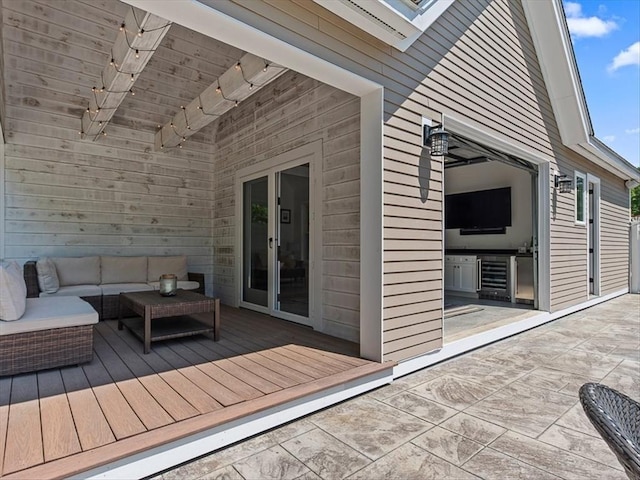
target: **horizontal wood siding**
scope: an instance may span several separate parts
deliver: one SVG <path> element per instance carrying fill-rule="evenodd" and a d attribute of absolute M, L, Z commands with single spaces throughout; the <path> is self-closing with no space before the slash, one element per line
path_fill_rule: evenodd
<path fill-rule="evenodd" d="M 397 51 L 313 2 L 267 0 L 263 2 L 216 3 L 215 7 L 324 59 L 385 86 L 384 123 L 384 352 L 387 359 L 400 360 L 424 353 L 441 345 L 441 310 L 442 245 L 441 234 L 443 173 L 439 161 L 426 157 L 421 145 L 421 116 L 439 120 L 442 113 L 465 117 L 490 134 L 538 152 L 543 156 L 556 159 L 551 168 L 567 169 L 574 155 L 563 147 L 520 0 L 485 0 L 455 3 L 405 52 Z M 552 199 L 554 213 L 551 223 L 551 300 L 553 309 L 586 300 L 586 255 L 579 258 L 575 245 L 586 244 L 584 232 L 570 221 L 572 205 L 569 198 Z M 603 288 L 616 284 L 620 271 L 610 258 L 622 229 L 610 227 L 612 246 L 603 247 Z M 620 214 L 616 200 L 611 207 L 603 205 L 603 213 L 612 208 Z M 612 189 L 620 192 L 620 185 L 612 185 Z"/>
<path fill-rule="evenodd" d="M 240 243 L 235 234 L 238 221 L 235 217 L 236 193 L 235 188 L 236 172 L 240 169 L 259 163 L 282 153 L 318 140 L 322 142 L 323 159 L 321 177 L 315 180 L 322 185 L 322 286 L 314 293 L 322 305 L 322 330 L 326 333 L 357 342 L 359 338 L 359 196 L 360 188 L 359 157 L 360 107 L 358 98 L 295 72 L 290 71 L 259 91 L 216 123 L 214 162 L 216 177 L 214 191 L 215 206 L 213 224 L 215 252 L 214 257 L 214 285 L 224 301 L 232 304 L 236 299 L 236 248 Z"/>
<path fill-rule="evenodd" d="M 80 120 L 93 86 L 100 86 L 100 72 L 107 63 L 120 23 L 130 7 L 118 1 L 60 1 L 4 0 L 2 32 L 6 104 L 6 194 L 2 205 L 6 207 L 6 257 L 23 261 L 45 255 L 68 256 L 95 255 L 162 255 L 187 254 L 190 270 L 206 273 L 207 291 L 211 295 L 213 245 L 211 240 L 214 177 L 210 136 L 205 130 L 193 136 L 182 149 L 173 149 L 160 153 L 153 153 L 154 135 L 158 124 L 166 123 L 185 101 L 191 100 L 240 57 L 240 51 L 174 25 L 134 86 L 136 95 L 127 97 L 106 129 L 107 135 L 94 141 L 79 139 Z"/>

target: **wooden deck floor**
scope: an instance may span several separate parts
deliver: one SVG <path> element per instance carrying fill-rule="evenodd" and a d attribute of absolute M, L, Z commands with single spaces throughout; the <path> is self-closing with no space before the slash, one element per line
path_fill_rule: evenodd
<path fill-rule="evenodd" d="M 95 329 L 93 362 L 84 365 L 0 378 L 0 476 L 8 478 L 44 478 L 67 477 L 243 417 L 392 367 L 358 359 L 358 345 L 317 333 L 307 328 L 249 311 L 222 307 L 222 339 L 217 343 L 204 336 L 154 343 L 150 355 L 142 354 L 142 344 L 126 330 L 118 331 L 115 321 L 100 322 Z"/>

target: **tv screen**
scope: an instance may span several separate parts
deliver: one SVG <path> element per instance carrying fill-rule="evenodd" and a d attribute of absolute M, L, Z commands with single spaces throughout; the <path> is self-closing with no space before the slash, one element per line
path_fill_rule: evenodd
<path fill-rule="evenodd" d="M 445 195 L 445 229 L 488 229 L 503 228 L 511 225 L 511 187 Z"/>

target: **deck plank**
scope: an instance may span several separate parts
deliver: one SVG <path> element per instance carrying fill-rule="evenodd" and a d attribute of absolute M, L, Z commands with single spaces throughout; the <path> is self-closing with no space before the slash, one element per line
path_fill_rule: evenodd
<path fill-rule="evenodd" d="M 303 355 L 284 346 L 285 347 L 278 347 L 276 351 L 289 359 L 289 361 L 297 362 L 305 364 L 312 367 L 322 375 L 329 375 L 340 372 L 340 370 L 332 366 L 324 364 L 321 362 L 317 362 L 305 355 Z"/>
<path fill-rule="evenodd" d="M 253 387 L 266 394 L 275 392 L 281 389 L 279 386 L 252 372 L 241 367 L 228 359 L 222 359 L 215 362 L 215 365 L 223 369 L 235 377 L 240 379 Z"/>
<path fill-rule="evenodd" d="M 207 375 L 195 366 L 191 366 L 189 367 L 181 368 L 180 372 L 193 383 L 199 386 L 204 391 L 223 406 L 229 406 L 243 401 L 244 399 L 239 395 L 230 390 Z"/>
<path fill-rule="evenodd" d="M 177 355 L 163 344 L 155 345 L 148 354 L 143 354 L 139 340 L 133 337 L 126 329 L 121 331 L 116 330 L 116 322 L 107 320 L 107 324 L 120 340 L 135 352 L 137 351 L 145 363 L 161 376 L 162 379 L 177 392 L 192 406 L 201 414 L 207 413 L 218 409 L 223 408 L 221 404 L 186 377 L 177 369 L 181 367 L 185 367 L 189 365 L 185 360 Z"/>
<path fill-rule="evenodd" d="M 76 453 L 81 451 L 81 447 L 62 378 L 59 370 L 50 370 L 37 373 L 40 402 L 44 456 L 45 461 L 49 461 Z"/>
<path fill-rule="evenodd" d="M 288 366 L 283 365 L 261 354 L 261 352 L 256 352 L 245 355 L 245 357 L 259 364 L 263 365 L 271 370 L 280 374 L 294 381 L 298 384 L 302 383 L 306 383 L 313 380 L 314 378 L 296 370 Z"/>
<path fill-rule="evenodd" d="M 303 347 L 299 345 L 291 344 L 284 347 L 286 348 L 322 364 L 335 369 L 338 371 L 342 371 L 347 369 L 352 368 L 352 364 L 339 357 L 331 357 L 323 355 L 316 350 L 308 347 Z"/>
<path fill-rule="evenodd" d="M 4 469 L 3 474 L 15 472 L 44 462 L 40 417 L 40 410 L 38 394 L 37 378 L 35 374 L 13 376 L 6 436 L 10 440 L 5 447 Z"/>
<path fill-rule="evenodd" d="M 94 360 L 90 363 L 82 367 L 97 400 L 116 438 L 120 439 L 146 431 L 146 429 L 117 386 L 109 375 L 107 370 L 98 357 L 94 356 Z"/>
<path fill-rule="evenodd" d="M 198 368 L 208 375 L 239 395 L 246 400 L 256 398 L 262 396 L 262 392 L 230 374 L 212 362 L 209 363 L 198 365 Z"/>
<path fill-rule="evenodd" d="M 110 376 L 116 383 L 118 388 L 146 429 L 150 430 L 173 422 L 173 419 L 161 405 L 164 399 L 156 399 L 145 389 L 143 385 L 100 334 L 96 332 L 94 336 L 94 350 L 102 362 Z"/>
<path fill-rule="evenodd" d="M 277 348 L 270 350 L 263 350 L 258 353 L 260 355 L 293 370 L 300 372 L 310 377 L 315 380 L 326 376 L 326 372 L 320 372 L 312 366 L 298 362 L 294 362 L 289 358 L 280 353 Z"/>
<path fill-rule="evenodd" d="M 243 368 L 260 376 L 264 379 L 282 388 L 286 388 L 294 386 L 300 383 L 276 372 L 245 356 L 237 356 L 228 360 Z"/>
<path fill-rule="evenodd" d="M 0 379 L 0 477 L 4 470 L 4 462 L 7 430 L 9 411 L 10 398 L 11 394 L 12 377 L 4 377 Z"/>
<path fill-rule="evenodd" d="M 101 322 L 96 328 L 104 338 L 117 352 L 119 358 L 126 364 L 133 374 L 137 376 L 139 380 L 153 397 L 159 400 L 164 409 L 170 414 L 173 420 L 182 420 L 196 415 L 200 412 L 186 400 L 160 375 L 156 374 L 149 364 L 147 363 L 120 338 L 116 335 L 114 331 L 106 325 L 101 325 L 107 322 Z"/>
<path fill-rule="evenodd" d="M 81 367 L 72 367 L 59 370 L 63 380 L 79 440 L 83 450 L 88 450 L 114 442 L 115 437 L 105 417 Z"/>

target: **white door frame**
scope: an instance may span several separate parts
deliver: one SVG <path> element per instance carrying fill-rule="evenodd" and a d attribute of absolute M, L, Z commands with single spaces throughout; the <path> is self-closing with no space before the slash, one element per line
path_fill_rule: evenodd
<path fill-rule="evenodd" d="M 537 165 L 538 169 L 537 183 L 538 187 L 537 198 L 538 224 L 538 290 L 537 294 L 539 310 L 550 311 L 550 201 L 551 176 L 550 169 L 551 158 L 541 153 L 514 143 L 512 140 L 486 131 L 483 127 L 466 118 L 462 118 L 457 115 L 445 114 L 443 118 L 443 125 L 446 130 L 463 136 L 497 150 L 523 159 Z M 444 265 L 444 248 L 442 258 Z"/>
<path fill-rule="evenodd" d="M 236 272 L 235 284 L 237 305 L 288 320 L 294 321 L 308 325 L 319 331 L 323 331 L 324 325 L 322 319 L 322 291 L 321 287 L 322 263 L 322 181 L 321 177 L 322 167 L 322 142 L 318 140 L 239 170 L 236 175 L 235 192 L 235 211 L 236 231 L 235 250 Z M 275 309 L 277 279 L 276 262 L 277 243 L 276 232 L 278 209 L 275 192 L 275 171 L 285 170 L 305 163 L 309 164 L 309 316 L 307 321 L 302 317 Z M 246 302 L 242 299 L 243 291 L 244 254 L 243 235 L 243 186 L 245 182 L 263 176 L 268 176 L 269 188 L 269 215 L 268 228 L 269 236 L 274 237 L 274 248 L 268 259 L 268 290 L 269 294 L 268 307 L 263 307 Z"/>
<path fill-rule="evenodd" d="M 601 250 L 600 245 L 601 241 L 600 222 L 600 208 L 601 186 L 600 178 L 587 172 L 586 178 L 585 193 L 586 199 L 585 203 L 586 207 L 587 247 L 587 289 L 588 297 L 596 297 L 601 295 L 601 270 L 600 266 L 601 258 Z M 594 255 L 593 259 L 594 271 L 591 273 L 591 263 L 589 255 L 589 246 L 592 242 L 589 221 L 593 215 L 593 228 L 594 236 L 593 243 Z M 591 210 L 591 200 L 589 192 L 591 183 L 593 186 L 593 213 Z M 589 279 L 593 276 L 593 293 L 590 293 Z"/>

